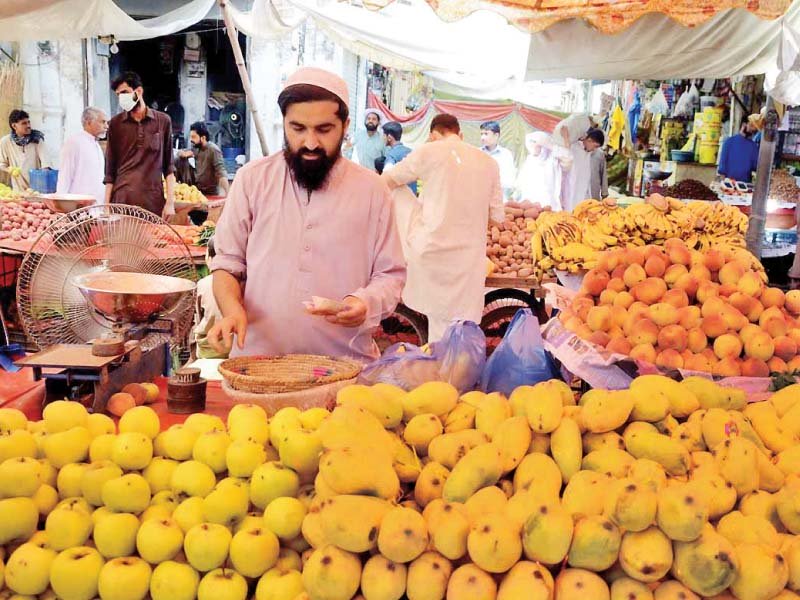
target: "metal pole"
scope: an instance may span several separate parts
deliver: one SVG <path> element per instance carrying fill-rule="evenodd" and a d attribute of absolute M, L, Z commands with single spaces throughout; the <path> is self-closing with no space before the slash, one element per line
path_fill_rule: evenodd
<path fill-rule="evenodd" d="M 238 39 L 238 32 L 234 25 L 228 9 L 228 4 L 227 0 L 217 0 L 220 8 L 241 80 L 245 93 L 249 111 L 253 120 L 262 151 L 264 157 L 269 154 L 266 137 L 262 125 L 256 102 L 252 91 L 251 84 L 244 59 Z"/>
<path fill-rule="evenodd" d="M 82 50 L 82 76 L 83 98 L 84 108 L 88 108 L 90 103 L 89 98 L 89 71 L 90 67 L 89 62 L 88 43 L 88 39 L 85 38 L 81 40 Z"/>
<path fill-rule="evenodd" d="M 772 167 L 775 151 L 777 133 L 778 117 L 772 97 L 767 96 L 767 111 L 759 153 L 755 187 L 753 192 L 748 231 L 746 237 L 748 250 L 755 256 L 760 259 L 765 227 L 767 208 L 767 202 L 769 191 Z"/>
<path fill-rule="evenodd" d="M 790 280 L 790 289 L 800 289 L 800 242 L 798 242 L 795 251 L 793 264 L 789 271 L 788 275 Z M 797 225 L 797 230 L 798 240 L 800 240 L 800 202 L 798 202 L 796 206 L 795 213 Z"/>

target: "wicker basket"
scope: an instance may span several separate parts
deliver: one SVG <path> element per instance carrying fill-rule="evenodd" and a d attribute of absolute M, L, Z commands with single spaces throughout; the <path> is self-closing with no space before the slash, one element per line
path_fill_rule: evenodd
<path fill-rule="evenodd" d="M 356 361 L 313 355 L 294 354 L 281 356 L 262 356 L 240 357 L 229 359 L 220 364 L 219 371 L 230 388 L 240 391 L 261 394 L 275 394 L 301 391 L 338 382 L 355 379 L 361 371 L 362 365 Z"/>

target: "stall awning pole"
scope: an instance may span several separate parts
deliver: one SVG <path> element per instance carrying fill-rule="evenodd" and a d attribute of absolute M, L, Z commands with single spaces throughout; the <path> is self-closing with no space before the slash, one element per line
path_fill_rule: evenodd
<path fill-rule="evenodd" d="M 777 132 L 778 117 L 772 97 L 767 96 L 767 111 L 759 153 L 758 163 L 750 213 L 748 230 L 746 236 L 747 248 L 753 255 L 760 259 L 763 242 L 767 210 L 767 202 L 769 193 L 772 165 L 774 160 Z"/>
<path fill-rule="evenodd" d="M 263 155 L 266 156 L 269 154 L 266 136 L 264 132 L 256 101 L 253 95 L 251 84 L 247 70 L 246 64 L 239 43 L 238 36 L 238 32 L 233 22 L 229 12 L 227 0 L 217 0 L 221 10 L 227 33 L 233 52 L 246 97 L 248 108 L 252 117 Z"/>

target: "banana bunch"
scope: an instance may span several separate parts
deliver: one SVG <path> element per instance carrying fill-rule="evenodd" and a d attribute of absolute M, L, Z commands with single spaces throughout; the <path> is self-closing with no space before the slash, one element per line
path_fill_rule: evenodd
<path fill-rule="evenodd" d="M 646 202 L 629 206 L 625 211 L 625 219 L 629 235 L 640 238 L 647 243 L 678 237 L 683 233 L 667 216 L 668 209 L 663 209 Z"/>
<path fill-rule="evenodd" d="M 573 215 L 581 222 L 582 236 L 583 243 L 597 250 L 604 250 L 618 245 L 627 241 L 625 233 L 625 223 L 622 209 L 618 207 L 615 200 L 607 199 L 601 202 L 593 199 L 582 201 L 573 211 Z"/>
<path fill-rule="evenodd" d="M 595 248 L 584 243 L 578 242 L 571 242 L 553 249 L 551 256 L 555 263 L 556 268 L 560 270 L 565 270 L 573 273 L 583 269 L 590 269 L 597 265 L 598 252 Z"/>
<path fill-rule="evenodd" d="M 686 206 L 696 219 L 701 221 L 703 231 L 712 236 L 719 237 L 728 236 L 737 232 L 742 236 L 746 233 L 748 226 L 748 217 L 737 208 L 720 202 L 691 201 Z"/>
<path fill-rule="evenodd" d="M 542 245 L 542 252 L 546 250 L 547 254 L 553 256 L 553 250 L 572 242 L 580 242 L 582 237 L 581 226 L 580 222 L 568 212 L 543 212 L 536 220 L 529 223 L 529 229 L 534 233 L 533 252 L 535 257 L 541 256 L 537 252 L 537 246 Z M 541 240 L 536 239 L 537 231 Z"/>

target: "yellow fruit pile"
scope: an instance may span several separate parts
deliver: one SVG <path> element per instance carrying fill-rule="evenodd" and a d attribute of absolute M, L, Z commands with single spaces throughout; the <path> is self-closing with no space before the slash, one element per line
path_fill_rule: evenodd
<path fill-rule="evenodd" d="M 206 203 L 209 201 L 205 196 L 196 186 L 180 182 L 175 184 L 174 193 L 174 201 L 177 202 L 197 204 Z M 166 196 L 166 183 L 163 183 L 164 193 Z"/>
<path fill-rule="evenodd" d="M 785 388 L 763 403 L 748 405 L 744 393 L 695 376 L 679 383 L 658 375 L 638 377 L 626 392 L 589 391 L 578 403 L 564 382 L 552 381 L 518 389 L 509 397 L 473 392 L 460 396 L 449 383 L 427 383 L 408 393 L 388 385 L 345 387 L 339 394 L 335 411 L 283 409 L 268 421 L 261 407 L 237 404 L 225 424 L 215 416 L 197 414 L 161 433 L 158 415 L 145 405 L 126 411 L 117 429 L 109 417 L 88 414 L 78 403 L 56 402 L 46 406 L 42 422 L 28 422 L 18 410 L 0 408 L 0 595 L 88 600 L 192 600 L 309 600 L 432 600 L 497 599 L 612 600 L 716 597 L 748 600 L 796 598 L 800 585 L 800 445 L 800 384 Z"/>
<path fill-rule="evenodd" d="M 800 370 L 800 291 L 787 292 L 765 285 L 766 276 L 760 263 L 745 249 L 719 247 L 703 252 L 689 249 L 681 239 L 671 239 L 663 245 L 613 250 L 598 254 L 597 266 L 586 273 L 579 293 L 568 308 L 558 315 L 567 330 L 610 351 L 665 368 L 707 372 L 722 376 L 741 376 L 766 377 L 774 373 Z"/>
<path fill-rule="evenodd" d="M 589 199 L 582 202 L 571 212 L 542 213 L 535 221 L 528 222 L 528 228 L 534 233 L 531 241 L 534 259 L 546 269 L 553 268 L 574 272 L 595 268 L 598 251 L 652 244 L 663 245 L 668 239 L 680 238 L 692 249 L 706 250 L 718 246 L 745 247 L 744 237 L 749 219 L 739 209 L 717 202 L 688 202 L 655 194 L 645 201 L 622 208 L 612 199 L 601 201 Z"/>

